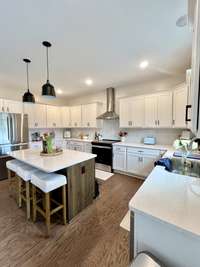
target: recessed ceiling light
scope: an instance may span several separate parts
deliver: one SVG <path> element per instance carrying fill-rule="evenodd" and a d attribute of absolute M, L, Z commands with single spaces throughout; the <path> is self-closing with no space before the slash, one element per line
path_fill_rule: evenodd
<path fill-rule="evenodd" d="M 90 79 L 86 79 L 85 82 L 86 85 L 91 86 L 93 83 L 94 82 Z"/>
<path fill-rule="evenodd" d="M 57 89 L 56 92 L 58 94 L 62 94 L 64 92 L 60 89 Z"/>
<path fill-rule="evenodd" d="M 143 69 L 147 68 L 149 64 L 149 63 L 146 59 L 144 62 L 143 60 L 140 64 L 140 68 Z"/>

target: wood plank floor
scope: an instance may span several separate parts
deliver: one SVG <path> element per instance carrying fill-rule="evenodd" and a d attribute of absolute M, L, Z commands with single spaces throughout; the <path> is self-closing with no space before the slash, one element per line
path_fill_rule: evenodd
<path fill-rule="evenodd" d="M 0 181 L 0 267 L 12 266 L 29 267 L 41 266 L 55 267 L 60 266 L 79 267 L 105 267 L 109 266 L 122 267 L 128 266 L 129 262 L 129 233 L 120 227 L 120 223 L 128 209 L 128 203 L 142 183 L 140 180 L 126 176 L 116 174 L 100 186 L 100 197 L 94 201 L 94 203 L 86 209 L 73 220 L 71 224 L 65 226 L 57 224 L 53 225 L 50 238 L 48 239 L 43 237 L 44 227 L 42 221 L 35 224 L 26 221 L 24 210 L 17 208 L 16 202 L 8 196 L 8 181 Z"/>

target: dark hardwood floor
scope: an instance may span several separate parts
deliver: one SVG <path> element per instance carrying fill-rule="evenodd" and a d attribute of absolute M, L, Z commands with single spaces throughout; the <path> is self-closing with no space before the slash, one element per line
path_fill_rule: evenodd
<path fill-rule="evenodd" d="M 128 210 L 128 203 L 142 183 L 140 180 L 126 176 L 116 174 L 100 186 L 100 197 L 94 201 L 92 205 L 87 208 L 72 221 L 72 223 L 66 226 L 55 224 L 52 227 L 50 239 L 44 238 L 44 225 L 41 221 L 35 224 L 26 221 L 25 213 L 23 209 L 18 208 L 15 201 L 8 196 L 8 181 L 0 181 L 0 267 L 11 266 L 30 267 L 37 266 L 41 266 L 55 267 L 60 266 L 73 267 L 77 266 L 92 267 L 108 267 L 106 266 L 125 267 L 129 265 L 129 233 L 119 226 L 121 221 Z"/>

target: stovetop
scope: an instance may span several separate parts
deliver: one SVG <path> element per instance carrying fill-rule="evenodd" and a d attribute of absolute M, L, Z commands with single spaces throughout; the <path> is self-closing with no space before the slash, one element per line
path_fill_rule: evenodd
<path fill-rule="evenodd" d="M 112 145 L 113 143 L 120 142 L 120 140 L 115 140 L 107 139 L 103 139 L 101 140 L 95 140 L 91 143 L 94 144 L 103 144 Z"/>

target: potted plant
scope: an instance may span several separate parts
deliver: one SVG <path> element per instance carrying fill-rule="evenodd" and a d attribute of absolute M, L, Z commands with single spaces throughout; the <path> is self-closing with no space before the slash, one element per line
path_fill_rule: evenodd
<path fill-rule="evenodd" d="M 43 137 L 42 135 L 43 149 L 43 153 L 49 154 L 53 152 L 53 139 L 52 135 L 48 134 L 49 133 L 44 133 Z"/>
<path fill-rule="evenodd" d="M 120 131 L 119 134 L 121 141 L 124 142 L 126 141 L 126 136 L 129 134 L 125 131 Z"/>

